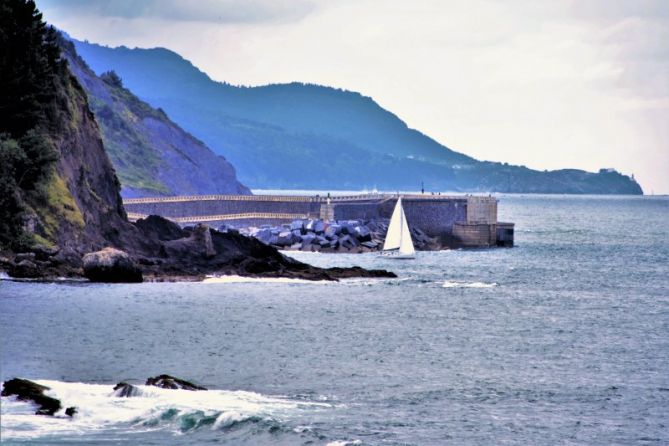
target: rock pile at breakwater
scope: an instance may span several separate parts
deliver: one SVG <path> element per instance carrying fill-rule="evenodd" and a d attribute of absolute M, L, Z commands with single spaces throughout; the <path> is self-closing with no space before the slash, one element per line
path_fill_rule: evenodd
<path fill-rule="evenodd" d="M 243 228 L 239 229 L 223 226 L 219 230 L 223 232 L 237 232 L 256 238 L 265 244 L 286 250 L 295 250 L 315 252 L 328 252 L 359 253 L 382 250 L 389 223 L 388 219 L 366 220 L 347 220 L 328 222 L 318 219 L 309 219 L 305 220 L 296 220 L 291 223 L 278 226 L 264 225 L 260 227 Z M 419 250 L 429 250 L 435 248 L 436 240 L 428 236 L 418 228 L 412 228 L 411 233 L 414 246 Z"/>

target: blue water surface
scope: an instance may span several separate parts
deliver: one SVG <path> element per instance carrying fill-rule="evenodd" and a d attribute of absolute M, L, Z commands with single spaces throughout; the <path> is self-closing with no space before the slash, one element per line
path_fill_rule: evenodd
<path fill-rule="evenodd" d="M 499 220 L 516 222 L 516 248 L 419 252 L 415 261 L 384 260 L 372 254 L 346 255 L 295 253 L 296 258 L 320 266 L 357 265 L 394 270 L 399 279 L 309 283 L 296 282 L 156 283 L 124 285 L 0 283 L 1 379 L 16 377 L 64 382 L 65 390 L 53 390 L 65 402 L 70 386 L 92 392 L 88 403 L 111 410 L 80 414 L 73 420 L 31 416 L 29 405 L 2 398 L 2 442 L 9 444 L 299 444 L 332 445 L 669 444 L 669 199 L 664 197 L 501 196 Z M 205 402 L 177 393 L 175 397 L 147 393 L 136 407 L 110 396 L 112 385 L 122 380 L 138 383 L 161 372 L 187 378 L 216 391 Z M 93 384 L 110 385 L 102 393 Z"/>

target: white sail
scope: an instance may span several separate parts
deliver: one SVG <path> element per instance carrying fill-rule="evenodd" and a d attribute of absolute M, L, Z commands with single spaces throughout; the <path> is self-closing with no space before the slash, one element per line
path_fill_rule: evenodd
<path fill-rule="evenodd" d="M 401 224 L 403 213 L 401 205 L 401 198 L 399 198 L 392 214 L 386 236 L 383 248 L 384 251 L 398 249 L 400 248 L 401 236 L 402 231 Z"/>
<path fill-rule="evenodd" d="M 401 196 L 397 202 L 392 215 L 384 244 L 383 251 L 393 251 L 397 250 L 400 256 L 406 258 L 411 258 L 414 256 L 415 252 L 408 226 L 401 202 Z"/>
<path fill-rule="evenodd" d="M 412 256 L 416 253 L 412 241 L 411 236 L 405 216 L 403 208 L 400 205 L 401 219 L 401 231 L 400 244 L 399 249 L 400 255 L 407 256 Z"/>

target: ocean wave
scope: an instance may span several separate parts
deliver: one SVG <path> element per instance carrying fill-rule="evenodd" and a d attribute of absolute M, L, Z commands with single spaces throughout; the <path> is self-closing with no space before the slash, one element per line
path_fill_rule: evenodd
<path fill-rule="evenodd" d="M 333 441 L 326 444 L 326 446 L 354 446 L 361 445 L 363 441 L 359 440 L 354 440 L 350 441 L 346 440 L 336 440 L 338 441 Z"/>
<path fill-rule="evenodd" d="M 300 411 L 320 410 L 333 407 L 328 403 L 292 400 L 282 397 L 267 396 L 252 392 L 216 390 L 200 391 L 176 390 L 138 385 L 138 395 L 129 398 L 115 396 L 112 385 L 69 383 L 51 380 L 34 380 L 39 384 L 51 387 L 46 393 L 60 400 L 64 407 L 76 406 L 78 411 L 72 419 L 62 410 L 52 417 L 35 415 L 35 406 L 30 403 L 19 401 L 12 397 L 2 397 L 0 434 L 3 439 L 26 440 L 47 437 L 80 436 L 110 429 L 132 432 L 150 431 L 160 429 L 180 434 L 204 428 L 222 431 L 245 424 L 257 426 L 262 430 L 268 431 L 284 430 L 292 432 L 292 427 L 283 426 L 281 421 L 299 415 Z"/>
<path fill-rule="evenodd" d="M 492 288 L 498 286 L 498 283 L 471 282 L 453 281 L 445 280 L 442 285 L 443 288 Z"/>
<path fill-rule="evenodd" d="M 325 284 L 334 283 L 331 281 L 324 280 L 316 281 L 301 279 L 290 278 L 256 277 L 249 277 L 234 275 L 227 276 L 208 276 L 201 282 L 206 284 L 221 283 L 272 283 L 305 284 Z"/>

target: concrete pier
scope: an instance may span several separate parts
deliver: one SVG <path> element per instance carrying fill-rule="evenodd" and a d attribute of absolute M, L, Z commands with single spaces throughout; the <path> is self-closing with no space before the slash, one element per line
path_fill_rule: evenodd
<path fill-rule="evenodd" d="M 320 219 L 325 221 L 389 219 L 399 196 L 395 194 L 362 194 L 358 195 L 308 196 L 280 195 L 217 195 L 138 198 L 124 200 L 124 205 L 132 221 L 153 214 L 157 214 L 183 225 L 206 223 L 212 226 L 223 225 L 241 227 L 282 224 L 301 219 Z M 417 194 L 402 194 L 403 205 L 409 226 L 418 228 L 431 237 L 437 237 L 443 247 L 472 247 L 513 246 L 513 223 L 497 223 L 497 199 L 489 196 L 456 196 Z"/>

